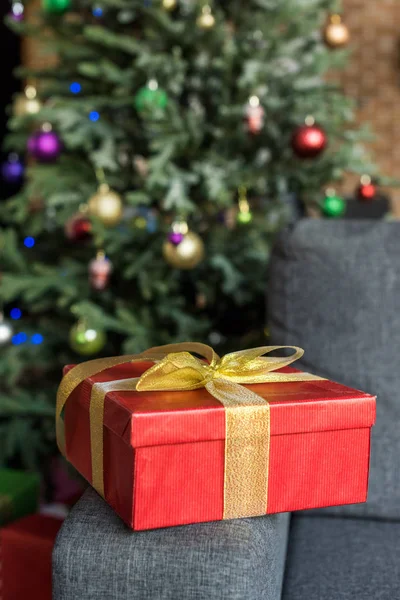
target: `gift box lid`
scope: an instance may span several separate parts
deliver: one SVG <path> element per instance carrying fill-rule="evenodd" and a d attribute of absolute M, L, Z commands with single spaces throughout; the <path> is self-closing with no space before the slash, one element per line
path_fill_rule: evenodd
<path fill-rule="evenodd" d="M 141 447 L 225 439 L 225 407 L 204 389 L 192 391 L 144 392 L 110 392 L 106 395 L 104 410 L 104 425 L 133 447 Z M 298 433 L 371 427 L 375 421 L 376 404 L 374 396 L 328 380 L 320 380 L 258 384 L 246 386 L 269 402 L 271 414 L 271 436 Z M 109 369 L 87 379 L 74 390 L 70 400 L 81 402 L 89 412 L 91 389 L 94 383 L 138 377 L 153 364 L 148 362 L 125 364 Z M 287 366 L 281 372 L 294 373 L 299 371 Z M 65 373 L 73 367 L 65 367 Z"/>

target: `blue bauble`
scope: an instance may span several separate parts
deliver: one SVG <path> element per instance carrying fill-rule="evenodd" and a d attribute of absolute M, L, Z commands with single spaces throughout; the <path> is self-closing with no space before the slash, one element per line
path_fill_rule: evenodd
<path fill-rule="evenodd" d="M 17 184 L 21 182 L 24 174 L 24 167 L 17 155 L 10 155 L 7 160 L 3 163 L 1 167 L 1 171 L 2 177 L 4 181 L 10 184 Z"/>

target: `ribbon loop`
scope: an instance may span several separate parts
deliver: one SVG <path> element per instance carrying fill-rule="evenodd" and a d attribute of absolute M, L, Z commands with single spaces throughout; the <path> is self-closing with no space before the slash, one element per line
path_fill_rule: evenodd
<path fill-rule="evenodd" d="M 233 371 L 237 375 L 244 373 L 258 371 L 269 372 L 289 365 L 303 356 L 304 350 L 294 346 L 263 346 L 255 348 L 239 351 L 227 354 L 220 360 L 220 370 L 227 371 Z M 285 357 L 264 357 L 264 355 L 281 349 L 291 349 L 295 351 L 291 356 Z"/>
<path fill-rule="evenodd" d="M 188 352 L 170 353 L 158 363 L 145 372 L 141 377 L 137 386 L 137 391 L 170 391 L 193 390 L 205 387 L 206 382 L 212 378 L 213 368 L 205 363 L 194 357 Z"/>

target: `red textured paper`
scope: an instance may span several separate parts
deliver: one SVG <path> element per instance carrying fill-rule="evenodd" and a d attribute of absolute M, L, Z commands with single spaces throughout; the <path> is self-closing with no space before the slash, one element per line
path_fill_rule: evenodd
<path fill-rule="evenodd" d="M 104 466 L 106 499 L 127 524 L 137 530 L 223 519 L 223 501 L 225 426 L 224 407 L 204 389 L 191 392 L 112 392 L 106 397 L 104 421 Z M 249 385 L 253 391 L 270 401 L 271 431 L 268 513 L 282 512 L 365 501 L 367 495 L 370 445 L 370 429 L 375 419 L 375 397 L 326 380 L 316 381 Z M 89 420 L 89 404 L 91 387 L 94 382 L 138 376 L 150 365 L 137 364 L 117 367 L 89 379 L 76 389 L 67 403 L 64 417 L 68 460 L 90 481 L 91 475 Z M 286 367 L 287 372 L 296 371 Z"/>
<path fill-rule="evenodd" d="M 3 600 L 51 600 L 52 596 L 51 581 L 51 559 L 54 542 L 63 520 L 43 515 L 32 515 L 19 520 L 7 526 L 0 530 L 0 595 Z"/>

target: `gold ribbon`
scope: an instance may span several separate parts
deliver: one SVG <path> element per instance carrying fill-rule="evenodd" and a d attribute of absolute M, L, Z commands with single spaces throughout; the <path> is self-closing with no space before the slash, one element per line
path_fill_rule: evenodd
<path fill-rule="evenodd" d="M 156 347 L 139 354 L 92 360 L 76 366 L 65 375 L 58 390 L 56 412 L 56 425 L 58 445 L 62 453 L 66 455 L 62 413 L 67 400 L 76 387 L 86 379 L 105 370 L 121 364 L 142 361 L 155 362 L 141 377 L 93 384 L 90 401 L 90 429 L 92 472 L 92 485 L 104 498 L 103 455 L 103 435 L 104 401 L 107 394 L 112 391 L 186 391 L 204 388 L 225 406 L 226 431 L 224 485 L 224 519 L 263 515 L 267 512 L 270 441 L 270 411 L 269 402 L 240 384 L 304 381 L 316 380 L 322 378 L 306 373 L 283 373 L 275 371 L 289 365 L 303 355 L 304 351 L 300 348 L 292 346 L 267 346 L 230 353 L 221 358 L 207 345 L 189 342 Z M 274 351 L 289 348 L 295 351 L 291 357 L 264 357 Z M 195 357 L 192 353 L 199 355 L 202 359 Z"/>

